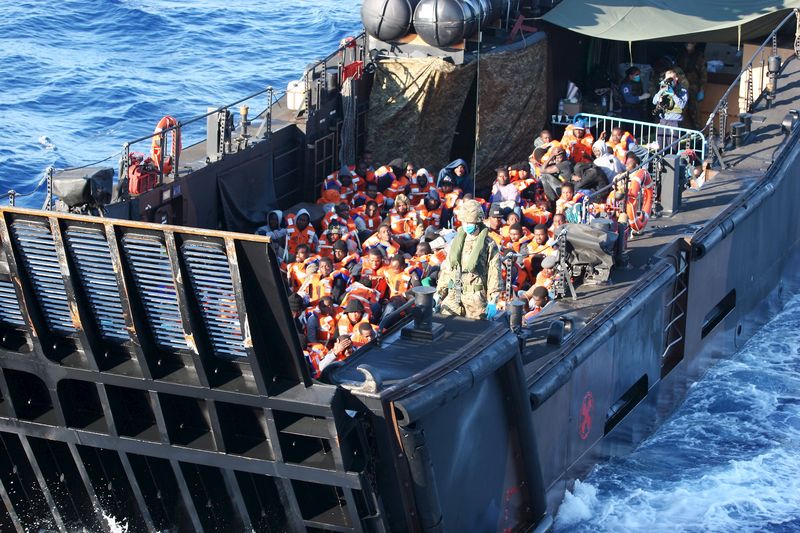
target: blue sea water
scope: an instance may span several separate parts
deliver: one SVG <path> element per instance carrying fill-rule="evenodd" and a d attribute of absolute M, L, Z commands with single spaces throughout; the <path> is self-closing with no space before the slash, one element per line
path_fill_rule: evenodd
<path fill-rule="evenodd" d="M 557 532 L 706 532 L 795 532 L 800 531 L 800 296 L 796 296 L 736 354 L 713 367 L 692 387 L 685 402 L 663 426 L 632 453 L 599 466 L 582 482 L 577 482 L 572 492 L 568 493 L 556 518 Z"/>
<path fill-rule="evenodd" d="M 167 0 L 65 0 L 55 3 L 39 1 L 0 2 L 0 195 L 11 189 L 24 193 L 35 188 L 47 167 L 65 168 L 83 165 L 119 153 L 124 142 L 151 133 L 160 118 L 168 113 L 182 120 L 205 113 L 207 107 L 226 104 L 271 85 L 281 93 L 289 81 L 299 78 L 307 64 L 334 51 L 341 38 L 361 32 L 359 0 L 192 0 L 184 3 Z M 203 121 L 184 130 L 184 145 L 204 138 Z M 19 198 L 18 205 L 40 207 L 44 196 L 41 192 L 33 197 Z M 266 108 L 266 96 L 249 102 L 252 115 Z M 103 164 L 117 168 L 117 156 Z M 150 150 L 144 143 L 137 150 Z"/>

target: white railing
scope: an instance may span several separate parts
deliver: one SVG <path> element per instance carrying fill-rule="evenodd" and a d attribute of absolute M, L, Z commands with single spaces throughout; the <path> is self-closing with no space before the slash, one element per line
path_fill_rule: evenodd
<path fill-rule="evenodd" d="M 594 138 L 598 139 L 601 133 L 605 131 L 608 140 L 612 129 L 617 127 L 630 133 L 634 138 L 637 145 L 645 147 L 654 143 L 658 144 L 657 151 L 666 147 L 669 149 L 662 155 L 675 155 L 687 149 L 693 150 L 701 160 L 705 159 L 707 141 L 705 135 L 700 131 L 683 128 L 632 120 L 619 117 L 615 117 L 585 113 L 576 114 L 574 119 L 583 121 L 587 128 L 591 128 Z M 676 143 L 678 139 L 682 141 Z"/>

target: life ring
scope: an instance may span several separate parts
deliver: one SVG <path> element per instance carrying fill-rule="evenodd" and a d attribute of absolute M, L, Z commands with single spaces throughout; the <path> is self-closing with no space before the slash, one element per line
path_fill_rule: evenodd
<path fill-rule="evenodd" d="M 628 190 L 628 198 L 626 204 L 626 213 L 628 217 L 628 223 L 631 229 L 636 232 L 641 232 L 648 223 L 652 209 L 653 203 L 653 181 L 649 174 L 643 170 L 639 170 L 637 173 L 630 176 L 630 182 Z"/>
<path fill-rule="evenodd" d="M 163 167 L 162 169 L 161 148 L 162 137 L 168 133 L 162 133 L 165 129 L 172 128 L 176 128 L 170 131 L 172 138 L 170 153 L 178 157 L 181 151 L 181 137 L 177 119 L 171 116 L 164 116 L 158 123 L 154 131 L 154 134 L 151 140 L 151 157 L 155 164 L 156 168 L 160 170 L 165 176 L 172 172 L 174 165 L 173 155 L 165 155 L 163 158 Z"/>

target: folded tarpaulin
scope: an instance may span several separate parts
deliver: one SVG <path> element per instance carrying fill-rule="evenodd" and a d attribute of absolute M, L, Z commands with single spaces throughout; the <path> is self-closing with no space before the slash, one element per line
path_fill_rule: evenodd
<path fill-rule="evenodd" d="M 630 0 L 590 1 L 564 0 L 543 17 L 546 22 L 583 34 L 604 39 L 628 42 L 650 40 L 675 41 L 696 41 L 735 42 L 767 35 L 789 13 L 789 9 L 800 8 L 800 0 L 640 0 L 634 6 Z"/>

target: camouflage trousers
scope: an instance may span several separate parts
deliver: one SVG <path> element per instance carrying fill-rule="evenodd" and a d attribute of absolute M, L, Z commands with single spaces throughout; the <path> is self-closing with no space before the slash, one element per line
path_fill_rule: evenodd
<path fill-rule="evenodd" d="M 459 316 L 474 319 L 478 319 L 485 318 L 485 313 L 487 302 L 485 291 L 466 293 L 462 293 L 461 298 L 461 303 L 458 305 L 454 291 L 450 290 L 441 303 L 440 310 L 442 315 Z"/>

